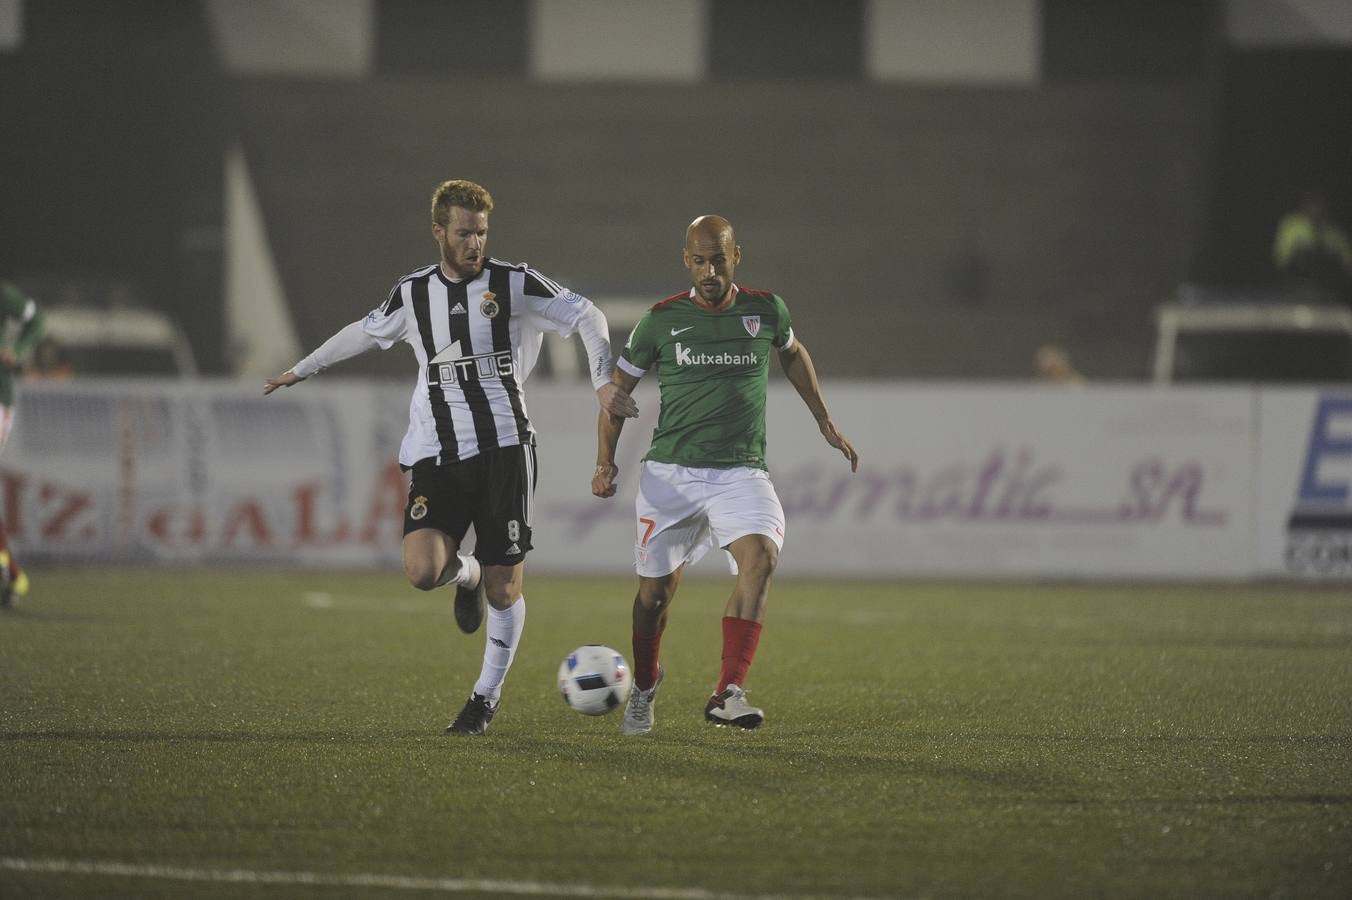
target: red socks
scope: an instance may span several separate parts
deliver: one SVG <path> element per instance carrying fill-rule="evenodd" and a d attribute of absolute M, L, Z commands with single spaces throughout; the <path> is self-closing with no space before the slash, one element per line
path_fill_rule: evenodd
<path fill-rule="evenodd" d="M 641 690 L 650 690 L 656 681 L 659 650 L 662 632 L 659 630 L 654 636 L 642 636 L 636 630 L 632 632 L 634 686 Z"/>
<path fill-rule="evenodd" d="M 749 669 L 756 652 L 762 628 L 761 624 L 751 620 L 725 616 L 722 620 L 723 638 L 722 669 L 714 692 L 720 691 L 731 683 L 743 687 Z M 645 636 L 633 631 L 632 636 L 634 686 L 641 690 L 650 690 L 656 681 L 661 632 L 651 636 Z"/>
<path fill-rule="evenodd" d="M 741 687 L 745 687 L 745 678 L 755 654 L 762 628 L 760 623 L 750 620 L 726 616 L 722 619 L 723 643 L 722 668 L 714 693 L 721 691 L 729 684 L 735 684 Z"/>

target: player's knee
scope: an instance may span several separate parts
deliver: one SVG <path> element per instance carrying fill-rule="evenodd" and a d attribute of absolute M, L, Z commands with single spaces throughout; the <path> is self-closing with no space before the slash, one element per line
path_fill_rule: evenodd
<path fill-rule="evenodd" d="M 496 609 L 503 610 L 509 609 L 521 595 L 520 583 L 511 582 L 495 584 L 491 582 L 485 582 L 485 593 L 487 602 Z"/>
<path fill-rule="evenodd" d="M 487 601 L 494 609 L 507 610 L 522 596 L 523 580 L 522 566 L 512 567 L 486 567 L 484 571 L 484 588 Z"/>
<path fill-rule="evenodd" d="M 662 612 L 670 605 L 675 593 L 677 585 L 676 580 L 660 579 L 644 579 L 636 596 L 636 601 L 646 609 L 655 612 Z"/>
<path fill-rule="evenodd" d="M 424 562 L 405 560 L 405 572 L 410 584 L 417 589 L 428 592 L 437 586 L 440 573 L 432 566 Z"/>
<path fill-rule="evenodd" d="M 748 576 L 766 580 L 772 576 L 778 565 L 779 555 L 778 547 L 771 541 L 767 539 L 758 543 L 742 564 L 739 564 L 739 570 L 745 572 Z"/>
<path fill-rule="evenodd" d="M 635 603 L 647 612 L 659 612 L 668 606 L 672 595 L 653 591 L 639 591 L 635 597 Z"/>

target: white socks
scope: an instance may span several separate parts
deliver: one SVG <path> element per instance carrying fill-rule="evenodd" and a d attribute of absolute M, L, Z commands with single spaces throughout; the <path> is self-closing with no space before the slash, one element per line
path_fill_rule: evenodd
<path fill-rule="evenodd" d="M 507 672 L 511 665 L 523 630 L 526 610 L 524 597 L 518 597 L 508 610 L 499 610 L 488 604 L 486 622 L 486 644 L 481 672 L 473 691 L 483 696 L 496 705 Z"/>
<path fill-rule="evenodd" d="M 476 558 L 458 555 L 459 567 L 451 574 L 449 564 L 443 571 L 437 583 L 438 587 L 451 583 L 468 587 L 477 586 L 482 576 L 482 571 L 480 563 Z"/>

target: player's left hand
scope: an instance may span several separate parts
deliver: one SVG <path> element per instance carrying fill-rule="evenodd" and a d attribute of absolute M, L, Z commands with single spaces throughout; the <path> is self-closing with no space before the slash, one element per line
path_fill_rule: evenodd
<path fill-rule="evenodd" d="M 636 418 L 640 414 L 636 403 L 631 396 L 615 383 L 607 383 L 597 390 L 598 401 L 602 409 L 610 415 L 625 418 Z"/>
<path fill-rule="evenodd" d="M 827 418 L 819 423 L 819 427 L 828 444 L 841 451 L 845 458 L 849 460 L 852 473 L 857 471 L 859 457 L 857 452 L 846 438 L 839 432 L 831 419 Z"/>

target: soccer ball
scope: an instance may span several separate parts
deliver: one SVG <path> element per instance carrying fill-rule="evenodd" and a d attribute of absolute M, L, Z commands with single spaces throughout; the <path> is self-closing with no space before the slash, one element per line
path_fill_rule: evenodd
<path fill-rule="evenodd" d="M 623 703 L 627 698 L 632 682 L 631 672 L 623 656 L 609 647 L 593 644 L 577 648 L 562 661 L 558 675 L 559 690 L 565 702 L 574 710 L 585 715 L 596 716 L 603 715 Z"/>

